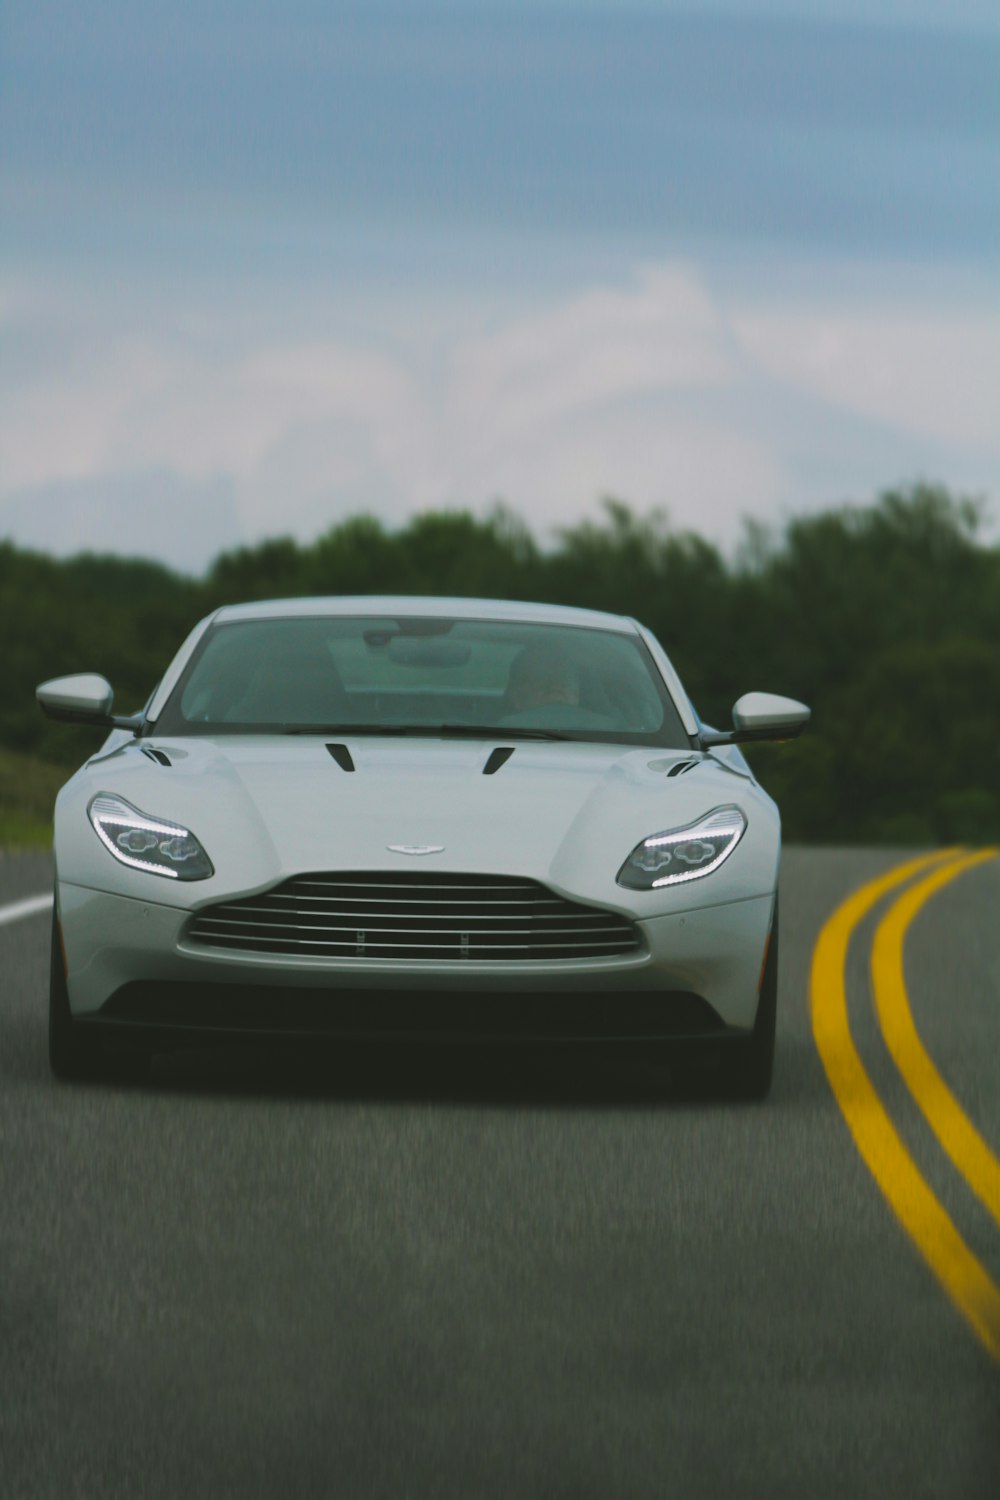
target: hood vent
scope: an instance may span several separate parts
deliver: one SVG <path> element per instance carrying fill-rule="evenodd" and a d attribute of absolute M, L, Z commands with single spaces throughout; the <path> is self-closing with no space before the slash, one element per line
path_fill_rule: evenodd
<path fill-rule="evenodd" d="M 507 762 L 514 752 L 514 747 L 497 747 L 492 750 L 483 768 L 483 775 L 493 775 Z"/>
<path fill-rule="evenodd" d="M 701 763 L 698 759 L 691 759 L 678 762 L 672 766 L 670 770 L 666 773 L 668 778 L 682 775 L 694 768 Z"/>
<path fill-rule="evenodd" d="M 341 743 L 329 743 L 325 746 L 331 756 L 344 772 L 353 773 L 356 768 L 348 747 Z"/>
<path fill-rule="evenodd" d="M 162 750 L 151 746 L 146 745 L 142 747 L 142 753 L 148 758 L 161 766 L 170 767 L 172 764 L 167 754 Z"/>

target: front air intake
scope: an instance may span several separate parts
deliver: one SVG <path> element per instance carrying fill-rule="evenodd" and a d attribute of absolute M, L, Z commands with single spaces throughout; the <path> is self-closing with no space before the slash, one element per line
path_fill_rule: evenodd
<path fill-rule="evenodd" d="M 192 919 L 187 936 L 196 943 L 248 952 L 356 959 L 424 959 L 434 961 L 575 960 L 623 955 L 639 949 L 638 928 L 624 916 L 567 901 L 536 882 L 511 877 L 420 872 L 341 872 L 298 876 L 266 893 L 206 908 Z"/>

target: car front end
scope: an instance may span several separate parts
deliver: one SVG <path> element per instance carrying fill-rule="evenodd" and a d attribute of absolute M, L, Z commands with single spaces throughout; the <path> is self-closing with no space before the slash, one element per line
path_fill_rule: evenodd
<path fill-rule="evenodd" d="M 774 1037 L 780 816 L 738 752 L 736 739 L 797 734 L 809 712 L 791 701 L 750 693 L 736 705 L 732 735 L 702 727 L 660 645 L 634 621 L 582 611 L 488 601 L 368 599 L 278 602 L 222 610 L 194 630 L 142 715 L 113 719 L 111 686 L 90 674 L 43 685 L 38 694 L 48 713 L 111 726 L 111 738 L 61 791 L 55 811 L 56 889 L 49 1051 L 57 1071 L 72 1073 L 75 1048 L 115 1033 L 150 1051 L 188 1036 L 284 1034 L 419 1039 L 729 1040 L 745 1051 L 757 1094 L 767 1090 Z"/>
<path fill-rule="evenodd" d="M 591 745 L 518 744 L 499 770 L 486 774 L 493 741 L 350 740 L 351 773 L 345 775 L 322 740 L 249 738 L 188 744 L 156 739 L 162 763 L 133 741 L 90 763 L 62 793 L 57 810 L 58 904 L 73 1017 L 101 1024 L 219 1026 L 278 1029 L 359 1030 L 388 1025 L 409 1035 L 442 1033 L 433 1016 L 448 1013 L 448 1030 L 537 1034 L 539 1024 L 505 1018 L 505 1004 L 527 992 L 565 997 L 548 1012 L 570 1031 L 577 996 L 583 1031 L 648 1036 L 752 1026 L 777 874 L 780 823 L 771 800 L 745 776 L 711 758 Z M 676 859 L 676 880 L 663 879 L 664 838 L 703 859 L 711 844 L 690 834 L 729 807 L 723 860 L 703 874 Z M 281 788 L 281 825 L 263 813 Z M 256 1004 L 240 1010 L 244 990 Z M 169 859 L 184 858 L 175 876 Z"/>

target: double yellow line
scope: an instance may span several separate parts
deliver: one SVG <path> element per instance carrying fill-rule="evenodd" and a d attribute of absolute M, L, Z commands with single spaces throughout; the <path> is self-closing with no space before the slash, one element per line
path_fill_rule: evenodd
<path fill-rule="evenodd" d="M 990 1353 L 1000 1363 L 1000 1289 L 968 1246 L 922 1175 L 877 1094 L 852 1039 L 849 1022 L 845 978 L 849 942 L 857 927 L 884 896 L 934 867 L 893 902 L 877 928 L 871 955 L 871 974 L 877 1014 L 889 1050 L 910 1091 L 951 1160 L 1000 1227 L 1000 1163 L 962 1109 L 921 1042 L 910 1009 L 903 976 L 903 949 L 906 931 L 924 904 L 946 884 L 998 853 L 993 848 L 968 855 L 954 849 L 911 860 L 857 890 L 834 913 L 822 929 L 814 952 L 811 976 L 811 1008 L 814 1037 L 834 1093 L 860 1153 L 890 1205 L 945 1290 Z"/>

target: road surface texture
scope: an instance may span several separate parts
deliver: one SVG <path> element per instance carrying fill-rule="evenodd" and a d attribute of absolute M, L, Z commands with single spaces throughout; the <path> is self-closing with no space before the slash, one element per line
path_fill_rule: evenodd
<path fill-rule="evenodd" d="M 47 913 L 0 926 L 0 1493 L 5 1497 L 211 1497 L 505 1497 L 809 1497 L 997 1498 L 1000 1494 L 1000 1367 L 894 1213 L 851 1134 L 816 1047 L 810 1014 L 811 963 L 821 929 L 848 894 L 909 857 L 902 851 L 789 850 L 784 857 L 777 1077 L 765 1105 L 740 1105 L 668 1086 L 667 1079 L 613 1055 L 477 1058 L 433 1052 L 339 1062 L 315 1051 L 195 1053 L 158 1059 L 151 1083 L 55 1084 L 46 1061 Z M 944 886 L 916 915 L 906 940 L 906 987 L 919 1035 L 989 1148 L 1000 1154 L 1000 860 L 989 860 Z M 949 1160 L 896 1069 L 874 1014 L 867 968 L 880 907 L 853 932 L 845 970 L 851 1029 L 871 1079 L 920 1173 L 994 1286 L 1000 1285 L 1000 1226 Z M 48 889 L 52 866 L 42 855 L 0 857 L 0 906 Z"/>

